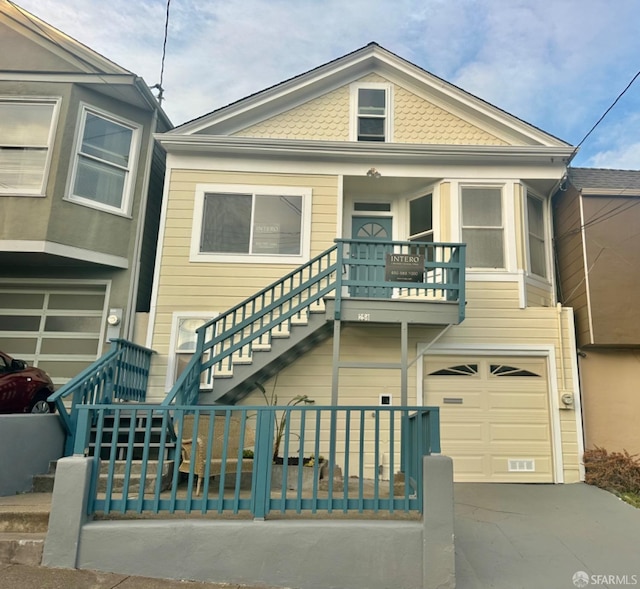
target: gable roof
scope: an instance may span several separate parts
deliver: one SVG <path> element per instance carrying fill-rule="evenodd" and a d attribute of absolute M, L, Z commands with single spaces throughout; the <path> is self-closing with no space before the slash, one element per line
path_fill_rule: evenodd
<path fill-rule="evenodd" d="M 587 168 L 568 168 L 568 178 L 573 185 L 580 190 L 587 191 L 593 193 L 599 191 L 621 191 L 630 191 L 634 193 L 640 192 L 640 170 L 623 170 L 609 169 Z"/>
<path fill-rule="evenodd" d="M 242 129 L 267 119 L 330 91 L 355 81 L 370 73 L 376 73 L 400 85 L 405 85 L 429 96 L 430 100 L 455 109 L 465 117 L 470 118 L 489 129 L 495 130 L 518 144 L 534 146 L 565 147 L 569 144 L 440 78 L 389 51 L 375 42 L 371 43 L 348 54 L 251 95 L 176 127 L 170 134 L 179 135 L 209 134 L 214 135 L 230 135 Z"/>
<path fill-rule="evenodd" d="M 53 75 L 62 80 L 91 86 L 96 90 L 117 99 L 125 101 L 144 109 L 157 111 L 164 128 L 172 128 L 172 124 L 148 86 L 141 77 L 117 64 L 34 15 L 9 0 L 0 0 L 0 23 L 28 39 L 36 45 L 56 56 L 60 61 L 68 66 L 66 70 L 46 71 L 33 71 L 0 70 L 0 79 L 44 79 Z M 13 61 L 19 59 L 14 55 Z"/>

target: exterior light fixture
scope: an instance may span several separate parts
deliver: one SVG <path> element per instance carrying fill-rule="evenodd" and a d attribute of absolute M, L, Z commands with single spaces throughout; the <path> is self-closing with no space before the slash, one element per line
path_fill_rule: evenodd
<path fill-rule="evenodd" d="M 367 171 L 366 175 L 369 177 L 377 179 L 381 177 L 380 173 L 376 168 L 372 167 Z"/>

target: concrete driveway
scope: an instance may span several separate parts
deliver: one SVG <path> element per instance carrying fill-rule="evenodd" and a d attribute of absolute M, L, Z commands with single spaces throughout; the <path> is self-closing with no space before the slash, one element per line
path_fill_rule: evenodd
<path fill-rule="evenodd" d="M 575 587 L 617 587 L 640 586 L 640 510 L 625 503 L 609 493 L 585 484 L 545 485 L 490 484 L 455 483 L 454 487 L 455 501 L 455 530 L 457 589 L 571 589 Z"/>

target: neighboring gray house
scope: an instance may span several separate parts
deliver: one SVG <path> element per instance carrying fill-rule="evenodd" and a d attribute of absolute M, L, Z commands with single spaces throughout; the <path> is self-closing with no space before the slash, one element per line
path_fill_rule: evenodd
<path fill-rule="evenodd" d="M 168 131 L 172 126 L 145 81 L 8 1 L 0 0 L 0 349 L 47 370 L 59 387 L 102 354 L 112 337 L 133 338 L 134 312 L 148 310 L 164 174 L 164 152 L 153 140 L 153 133 Z"/>

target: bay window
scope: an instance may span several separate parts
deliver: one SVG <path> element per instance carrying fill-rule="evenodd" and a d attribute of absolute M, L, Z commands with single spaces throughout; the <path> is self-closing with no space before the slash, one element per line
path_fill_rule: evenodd
<path fill-rule="evenodd" d="M 544 221 L 544 214 L 543 201 L 532 194 L 527 194 L 527 214 L 528 236 L 529 260 L 529 271 L 533 274 L 546 278 L 547 274 L 546 251 Z"/>
<path fill-rule="evenodd" d="M 504 245 L 504 232 L 502 206 L 502 190 L 498 187 L 463 187 L 461 193 L 462 227 L 461 235 L 462 241 L 467 244 L 466 253 L 467 266 L 477 268 L 505 268 Z"/>
<path fill-rule="evenodd" d="M 0 98 L 0 194 L 15 195 L 44 195 L 45 191 L 46 174 L 51 154 L 55 123 L 55 116 L 58 104 L 57 100 L 33 99 L 10 99 Z"/>
<path fill-rule="evenodd" d="M 129 209 L 131 192 L 133 188 L 133 173 L 138 147 L 140 128 L 136 125 L 84 107 L 81 116 L 70 189 L 69 199 L 80 203 L 114 212 L 127 213 Z"/>

